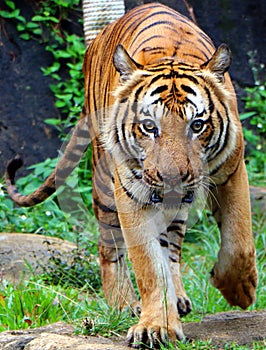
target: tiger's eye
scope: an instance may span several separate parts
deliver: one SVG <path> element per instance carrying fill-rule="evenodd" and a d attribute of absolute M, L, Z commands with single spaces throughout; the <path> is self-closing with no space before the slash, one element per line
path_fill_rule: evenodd
<path fill-rule="evenodd" d="M 191 126 L 190 126 L 192 130 L 194 133 L 198 133 L 203 129 L 204 125 L 204 121 L 200 120 L 194 120 L 191 124 Z"/>
<path fill-rule="evenodd" d="M 146 119 L 142 122 L 143 128 L 147 133 L 153 133 L 154 135 L 154 137 L 158 137 L 158 129 L 156 125 L 153 120 L 150 119 Z"/>
<path fill-rule="evenodd" d="M 144 120 L 143 124 L 146 130 L 149 131 L 153 131 L 156 127 L 153 121 L 151 120 Z"/>

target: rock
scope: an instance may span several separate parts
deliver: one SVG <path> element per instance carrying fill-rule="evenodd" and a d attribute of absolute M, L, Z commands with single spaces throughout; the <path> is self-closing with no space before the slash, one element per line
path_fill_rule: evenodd
<path fill-rule="evenodd" d="M 107 350 L 111 349 L 118 350 L 126 350 L 128 349 L 123 342 L 116 342 L 107 338 L 86 336 L 78 335 L 74 335 L 74 327 L 68 324 L 62 322 L 58 322 L 41 328 L 15 331 L 5 331 L 0 334 L 0 349 L 11 350 L 73 350 L 71 349 L 80 350 L 102 349 Z"/>
<path fill-rule="evenodd" d="M 58 322 L 41 328 L 15 331 L 5 331 L 0 334 L 0 349 L 11 350 L 89 350 L 93 349 L 116 350 L 124 350 L 128 349 L 124 340 L 116 338 L 108 338 L 78 335 L 74 335 L 74 326 L 62 322 Z M 192 340 L 197 339 L 205 340 L 212 339 L 212 345 L 217 346 L 216 350 L 223 349 L 225 344 L 229 344 L 233 342 L 239 345 L 250 345 L 257 340 L 266 345 L 266 311 L 258 312 L 228 312 L 204 317 L 202 322 L 192 323 L 183 323 L 185 335 Z"/>
<path fill-rule="evenodd" d="M 24 274 L 28 274 L 29 270 L 35 273 L 41 273 L 43 270 L 39 267 L 45 265 L 51 255 L 51 251 L 55 252 L 56 251 L 63 253 L 71 253 L 76 248 L 75 244 L 56 238 L 33 234 L 11 233 L 0 233 L 0 273 L 2 278 L 10 280 L 14 282 L 19 281 Z"/>

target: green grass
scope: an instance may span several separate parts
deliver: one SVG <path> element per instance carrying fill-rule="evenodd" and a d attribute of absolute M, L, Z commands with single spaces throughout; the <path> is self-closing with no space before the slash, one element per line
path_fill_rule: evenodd
<path fill-rule="evenodd" d="M 35 277 L 25 280 L 16 286 L 5 281 L 0 285 L 0 331 L 41 326 L 61 320 L 75 324 L 78 332 L 92 335 L 113 336 L 125 336 L 127 329 L 138 320 L 132 318 L 130 311 L 121 312 L 111 308 L 105 303 L 100 288 L 96 289 L 87 284 L 82 288 L 75 287 L 69 283 L 56 284 L 42 276 L 39 280 Z M 208 282 L 209 272 L 215 260 L 219 246 L 219 235 L 216 226 L 209 223 L 206 215 L 190 233 L 196 237 L 196 243 L 185 242 L 183 254 L 183 276 L 186 290 L 193 303 L 193 312 L 185 318 L 184 322 L 200 320 L 205 315 L 235 309 L 228 306 L 221 294 Z M 266 222 L 265 218 L 255 216 L 253 220 L 253 229 L 255 233 L 255 240 L 260 278 L 257 295 L 257 301 L 249 310 L 266 309 L 266 287 L 265 264 Z M 188 344 L 179 344 L 179 349 L 216 349 L 209 341 L 195 341 Z M 224 349 L 250 349 L 248 348 L 230 344 Z M 69 269 L 66 273 L 75 280 L 74 273 L 78 275 L 78 271 Z M 252 349 L 263 349 L 262 345 L 254 343 Z M 170 344 L 166 349 L 175 349 Z M 60 265 L 58 275 L 62 273 Z M 95 231 L 95 226 L 91 228 Z"/>
<path fill-rule="evenodd" d="M 69 266 L 64 255 L 52 255 L 46 272 L 40 276 L 32 276 L 15 285 L 3 280 L 0 284 L 0 331 L 42 326 L 61 320 L 75 324 L 77 332 L 93 335 L 101 335 L 106 337 L 120 336 L 125 337 L 126 330 L 138 320 L 132 318 L 130 310 L 123 312 L 111 308 L 105 303 L 99 283 L 99 266 L 93 258 L 84 263 L 80 257 L 81 253 L 88 258 L 92 254 L 96 254 L 97 248 L 97 226 L 95 220 L 88 211 L 84 213 L 85 217 L 81 220 L 79 215 L 63 214 L 54 200 L 47 201 L 41 205 L 29 209 L 15 207 L 0 185 L 0 230 L 4 232 L 8 231 L 44 233 L 70 240 L 77 243 L 78 247 L 74 261 Z M 205 315 L 225 311 L 239 309 L 230 307 L 218 291 L 209 283 L 209 273 L 216 259 L 220 241 L 218 229 L 211 218 L 205 213 L 193 228 L 188 231 L 188 240 L 183 245 L 183 278 L 186 290 L 193 303 L 193 311 L 182 322 L 199 321 Z M 255 211 L 253 218 L 253 228 L 255 243 L 257 251 L 257 263 L 259 271 L 259 285 L 257 291 L 257 302 L 248 310 L 260 310 L 266 308 L 266 276 L 265 272 L 266 252 L 266 214 L 262 215 Z M 194 341 L 190 344 L 178 344 L 179 349 L 215 349 L 210 341 Z M 225 349 L 237 350 L 250 348 L 229 344 Z M 252 349 L 265 349 L 262 345 L 254 342 Z M 167 349 L 175 349 L 170 344 Z"/>
<path fill-rule="evenodd" d="M 185 343 L 179 342 L 178 341 L 176 345 L 171 344 L 167 344 L 167 347 L 163 346 L 160 347 L 160 350 L 178 350 L 176 349 L 183 350 L 208 350 L 217 349 L 218 347 L 213 344 L 211 340 L 207 341 L 203 341 L 197 340 L 190 343 Z M 225 344 L 223 348 L 225 350 L 265 350 L 265 344 L 262 344 L 258 342 L 254 342 L 251 348 L 247 346 L 240 346 L 234 343 L 229 344 Z M 221 349 L 221 347 L 218 348 Z"/>
<path fill-rule="evenodd" d="M 58 286 L 53 286 L 45 285 L 42 281 L 26 280 L 17 285 L 14 285 L 5 281 L 2 282 L 0 289 L 0 331 L 8 330 L 21 329 L 32 327 L 38 327 L 61 320 L 63 321 L 70 322 L 78 317 L 86 315 L 87 308 L 84 297 L 80 299 L 80 291 L 70 288 L 65 288 Z"/>
<path fill-rule="evenodd" d="M 193 303 L 193 310 L 191 314 L 186 317 L 186 320 L 193 321 L 199 320 L 204 315 L 230 310 L 240 310 L 236 307 L 230 307 L 217 289 L 213 287 L 209 281 L 209 275 L 214 263 L 217 259 L 217 255 L 220 245 L 220 241 L 218 229 L 215 224 L 211 225 L 209 221 L 211 218 L 207 219 L 206 214 L 195 228 L 191 229 L 192 233 L 196 236 L 197 243 L 184 243 L 183 248 L 183 278 L 186 291 Z M 253 217 L 253 228 L 255 244 L 257 253 L 257 265 L 259 273 L 259 283 L 257 291 L 257 298 L 256 303 L 249 308 L 249 310 L 265 309 L 266 305 L 266 276 L 265 272 L 266 268 L 266 212 L 263 216 L 259 214 Z"/>

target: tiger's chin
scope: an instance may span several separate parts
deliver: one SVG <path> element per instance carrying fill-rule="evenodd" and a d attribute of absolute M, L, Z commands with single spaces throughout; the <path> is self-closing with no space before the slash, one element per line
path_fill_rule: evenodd
<path fill-rule="evenodd" d="M 185 193 L 180 193 L 176 191 L 172 190 L 164 193 L 154 192 L 153 192 L 151 196 L 151 203 L 155 205 L 162 204 L 164 207 L 169 208 L 175 208 L 179 207 L 183 204 L 190 204 L 194 201 L 195 195 L 194 196 L 194 191 L 188 191 Z"/>

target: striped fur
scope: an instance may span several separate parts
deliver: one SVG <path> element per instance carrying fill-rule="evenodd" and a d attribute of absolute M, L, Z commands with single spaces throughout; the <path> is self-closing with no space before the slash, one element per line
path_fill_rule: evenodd
<path fill-rule="evenodd" d="M 6 173 L 7 187 L 12 199 L 21 205 L 33 205 L 47 198 L 56 187 L 57 176 L 60 183 L 76 164 L 80 155 L 91 141 L 93 148 L 93 206 L 100 228 L 99 252 L 104 293 L 109 303 L 123 308 L 129 304 L 137 312 L 140 307 L 131 283 L 125 259 L 125 247 L 133 265 L 142 301 L 141 317 L 138 324 L 130 328 L 128 335 L 129 344 L 138 347 L 138 342 L 157 343 L 167 339 L 183 339 L 180 317 L 191 311 L 191 303 L 184 289 L 180 272 L 181 248 L 185 234 L 189 208 L 194 199 L 203 188 L 211 193 L 209 202 L 221 231 L 221 247 L 216 264 L 211 273 L 211 281 L 222 293 L 230 304 L 245 308 L 254 302 L 257 277 L 254 246 L 251 228 L 249 196 L 247 177 L 243 159 L 244 147 L 235 94 L 228 72 L 231 61 L 230 49 L 223 43 L 216 51 L 209 37 L 184 16 L 160 4 L 148 4 L 136 8 L 105 28 L 89 46 L 84 59 L 85 93 L 85 105 L 81 118 L 61 160 L 55 170 L 42 187 L 29 196 L 23 196 L 17 192 L 14 182 L 17 161 L 10 162 Z M 90 139 L 86 134 L 89 127 Z"/>

